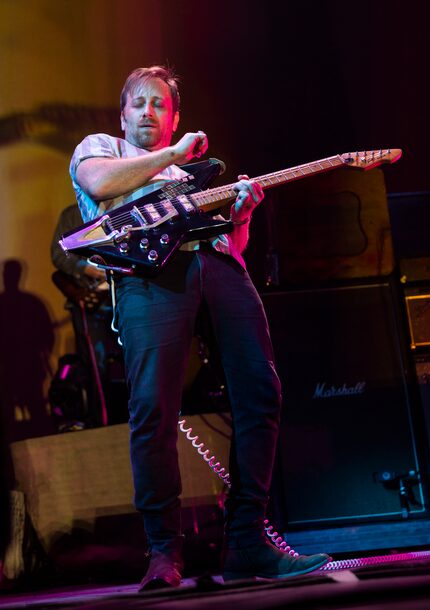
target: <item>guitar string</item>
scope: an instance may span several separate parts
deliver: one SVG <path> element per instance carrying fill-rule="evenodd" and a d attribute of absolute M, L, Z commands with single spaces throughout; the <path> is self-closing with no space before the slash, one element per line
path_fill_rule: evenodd
<path fill-rule="evenodd" d="M 345 162 L 340 155 L 335 155 L 318 161 L 293 167 L 286 170 L 281 170 L 260 176 L 254 179 L 264 187 L 273 186 L 277 184 L 286 182 L 291 179 L 298 178 L 306 176 L 310 173 L 317 173 L 321 171 L 343 165 Z M 235 192 L 232 184 L 213 188 L 208 191 L 198 191 L 190 194 L 197 202 L 197 206 L 202 205 L 220 202 L 224 199 L 227 200 L 235 196 Z M 152 205 L 155 210 L 160 216 L 164 216 L 165 209 L 163 201 L 150 203 L 139 206 L 136 201 L 136 207 L 142 212 L 147 205 Z M 110 219 L 113 225 L 120 224 L 130 219 L 130 211 L 122 212 Z M 382 150 L 379 154 L 382 156 Z M 181 186 L 179 182 L 177 186 Z M 134 202 L 129 202 L 127 205 Z"/>
<path fill-rule="evenodd" d="M 318 171 L 325 169 L 322 163 L 329 160 L 324 160 L 303 166 L 299 166 L 288 170 L 282 170 L 253 179 L 264 186 L 275 185 L 289 180 L 288 174 L 292 178 L 296 178 L 297 172 L 300 172 L 300 177 L 308 175 L 310 173 L 318 173 L 311 169 L 308 172 L 304 171 L 303 167 L 318 167 Z M 193 198 L 203 200 L 201 203 L 197 202 L 197 206 L 207 204 L 220 202 L 224 199 L 234 198 L 236 194 L 232 188 L 232 184 L 219 187 L 215 187 L 208 192 L 204 191 L 199 191 L 195 193 L 189 193 Z M 135 206 L 142 212 L 147 205 L 152 205 L 156 212 L 163 216 L 165 211 L 163 201 L 137 205 Z M 120 224 L 124 221 L 130 220 L 130 211 L 122 212 L 110 219 L 113 224 Z M 125 205 L 129 205 L 134 202 L 130 202 Z M 209 198 L 209 202 L 204 200 Z"/>

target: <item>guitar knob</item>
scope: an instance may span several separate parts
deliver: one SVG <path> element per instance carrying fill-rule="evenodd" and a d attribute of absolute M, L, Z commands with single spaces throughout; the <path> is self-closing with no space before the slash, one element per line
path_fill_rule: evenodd
<path fill-rule="evenodd" d="M 124 241 L 119 244 L 119 249 L 122 254 L 127 254 L 130 248 L 130 247 L 128 243 Z"/>
<path fill-rule="evenodd" d="M 157 261 L 158 257 L 158 252 L 155 250 L 150 250 L 148 254 L 148 257 L 149 261 L 153 262 Z"/>
<path fill-rule="evenodd" d="M 149 242 L 148 238 L 142 238 L 140 241 L 140 247 L 142 250 L 146 250 L 149 246 Z"/>
<path fill-rule="evenodd" d="M 160 238 L 160 243 L 163 245 L 168 245 L 169 241 L 170 243 L 170 238 L 168 234 L 162 234 Z"/>

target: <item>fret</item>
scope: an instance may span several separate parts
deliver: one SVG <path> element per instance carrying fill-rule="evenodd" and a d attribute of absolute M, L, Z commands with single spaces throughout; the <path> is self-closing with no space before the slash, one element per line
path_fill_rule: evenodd
<path fill-rule="evenodd" d="M 299 171 L 301 175 L 306 175 L 306 166 L 301 166 L 297 168 L 297 171 Z"/>
<path fill-rule="evenodd" d="M 203 192 L 196 195 L 195 196 L 196 201 L 197 199 L 198 204 L 203 203 L 203 204 L 208 203 L 209 203 L 209 196 Z"/>
<path fill-rule="evenodd" d="M 275 173 L 274 176 L 273 176 L 278 184 L 283 182 L 283 177 L 279 173 Z"/>
<path fill-rule="evenodd" d="M 321 166 L 325 169 L 329 169 L 333 167 L 333 166 L 337 164 L 333 162 L 335 161 L 331 159 L 326 159 L 322 161 L 321 162 Z"/>

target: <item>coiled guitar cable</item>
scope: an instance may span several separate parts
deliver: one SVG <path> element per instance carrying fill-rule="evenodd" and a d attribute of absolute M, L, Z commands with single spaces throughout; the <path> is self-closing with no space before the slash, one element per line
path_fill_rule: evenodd
<path fill-rule="evenodd" d="M 179 428 L 185 435 L 192 445 L 214 473 L 218 476 L 227 487 L 231 488 L 231 483 L 229 474 L 216 458 L 209 449 L 205 449 L 205 444 L 199 440 L 199 435 L 193 435 L 192 427 L 187 427 L 186 420 L 183 418 L 178 421 Z M 264 528 L 266 535 L 275 546 L 280 550 L 289 554 L 294 557 L 298 557 L 300 555 L 293 549 L 292 549 L 278 532 L 274 531 L 274 527 L 270 525 L 267 519 L 264 522 Z"/>

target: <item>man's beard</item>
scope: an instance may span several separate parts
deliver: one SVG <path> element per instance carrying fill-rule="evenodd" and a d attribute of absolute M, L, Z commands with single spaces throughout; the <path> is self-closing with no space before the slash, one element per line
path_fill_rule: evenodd
<path fill-rule="evenodd" d="M 150 149 L 157 145 L 160 140 L 160 134 L 158 129 L 152 130 L 152 129 L 147 131 L 137 127 L 135 129 L 128 133 L 126 139 L 131 143 L 139 148 Z"/>
<path fill-rule="evenodd" d="M 141 148 L 151 148 L 157 144 L 157 137 L 155 137 L 155 134 L 146 134 L 140 131 L 136 131 L 133 135 L 134 137 L 134 141 L 135 145 Z"/>

